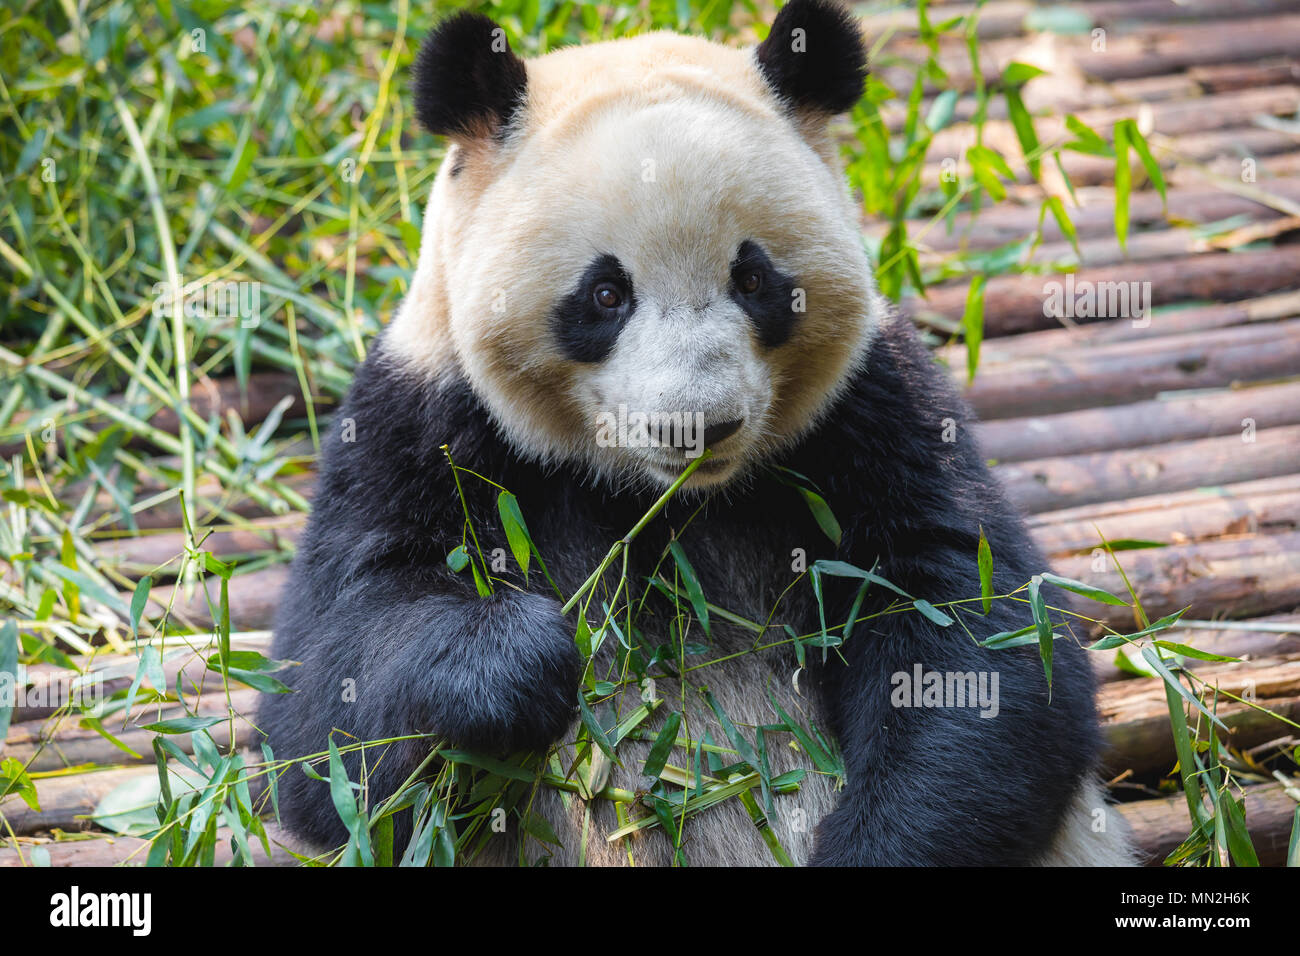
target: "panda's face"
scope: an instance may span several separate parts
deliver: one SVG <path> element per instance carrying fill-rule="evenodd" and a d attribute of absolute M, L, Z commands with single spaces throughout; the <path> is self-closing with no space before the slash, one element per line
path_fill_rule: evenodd
<path fill-rule="evenodd" d="M 660 33 L 628 41 L 562 51 L 529 63 L 527 102 L 498 135 L 460 140 L 446 160 L 434 190 L 417 280 L 393 336 L 418 352 L 417 335 L 441 334 L 450 339 L 454 359 L 516 447 L 539 458 L 575 461 L 616 480 L 670 484 L 707 446 L 712 454 L 691 476 L 695 487 L 721 485 L 808 429 L 861 359 L 880 309 L 830 142 L 791 119 L 760 76 L 752 53 Z M 446 322 L 441 331 L 412 311 L 436 306 Z"/>

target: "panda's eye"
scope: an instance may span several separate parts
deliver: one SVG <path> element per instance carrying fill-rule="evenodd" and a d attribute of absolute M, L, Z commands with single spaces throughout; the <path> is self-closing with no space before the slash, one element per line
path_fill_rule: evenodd
<path fill-rule="evenodd" d="M 597 285 L 593 291 L 593 300 L 599 308 L 610 311 L 618 309 L 623 303 L 624 299 L 622 291 L 612 283 L 604 282 Z"/>
<path fill-rule="evenodd" d="M 761 269 L 751 267 L 738 270 L 734 276 L 735 285 L 737 290 L 744 295 L 753 295 L 761 290 L 763 283 L 763 274 Z"/>

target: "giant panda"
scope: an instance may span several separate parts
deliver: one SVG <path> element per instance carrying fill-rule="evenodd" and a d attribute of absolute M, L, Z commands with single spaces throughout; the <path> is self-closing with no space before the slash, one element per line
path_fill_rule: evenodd
<path fill-rule="evenodd" d="M 807 580 L 795 587 L 797 558 L 845 561 L 932 603 L 980 595 L 977 549 L 981 530 L 993 550 L 997 593 L 1019 588 L 1046 566 L 972 440 L 969 411 L 907 322 L 893 315 L 875 286 L 828 122 L 855 104 L 866 78 L 866 56 L 855 20 L 832 0 L 789 0 L 760 44 L 744 50 L 663 31 L 519 59 L 491 19 L 461 11 L 426 37 L 415 63 L 413 106 L 424 127 L 450 141 L 427 204 L 417 266 L 408 294 L 359 369 L 324 451 L 314 508 L 279 609 L 273 647 L 292 693 L 265 697 L 258 720 L 278 759 L 322 752 L 331 733 L 341 742 L 428 733 L 480 755 L 556 752 L 571 760 L 583 663 L 575 647 L 575 621 L 535 569 L 526 579 L 513 564 L 489 598 L 445 560 L 472 522 L 484 551 L 508 546 L 497 513 L 498 486 L 511 491 L 560 591 L 569 596 L 706 446 L 710 453 L 628 549 L 629 579 L 652 611 L 635 637 L 649 648 L 669 638 L 672 603 L 645 583 L 677 534 L 710 604 L 773 626 L 767 641 L 715 614 L 709 633 L 690 631 L 711 667 L 658 667 L 651 693 L 683 710 L 689 740 L 728 741 L 712 702 L 750 737 L 781 708 L 835 739 L 844 777 L 808 773 L 796 794 L 776 798 L 771 826 L 793 862 L 826 865 L 1127 864 L 1132 858 L 1123 830 L 1096 780 L 1101 743 L 1088 661 L 1074 640 L 1057 640 L 1051 695 L 1036 646 L 989 651 L 978 641 L 1028 624 L 1026 605 L 1002 600 L 948 628 L 913 610 L 871 618 L 831 653 L 810 650 L 801 669 L 783 625 L 802 635 L 845 617 L 860 596 L 860 617 L 889 607 L 893 592 L 826 576 L 821 611 Z M 609 843 L 618 822 L 610 802 L 542 788 L 531 806 L 546 817 L 560 845 L 522 841 L 515 818 L 470 861 L 659 865 L 681 859 L 660 827 Z M 775 862 L 760 829 L 734 798 L 687 820 L 679 849 L 691 864 L 752 865 Z M 897 676 L 917 670 L 998 675 L 997 716 L 969 707 L 897 707 Z M 291 771 L 278 784 L 282 821 L 306 846 L 333 847 L 347 838 L 325 782 Z M 364 774 L 371 807 L 393 792 L 429 755 L 428 738 L 369 753 Z M 601 430 L 621 408 L 682 415 L 682 429 L 642 427 L 639 440 L 600 441 Z M 633 791 L 648 785 L 640 770 L 666 708 L 658 708 L 645 740 L 623 743 L 607 783 Z M 768 744 L 772 775 L 809 764 L 786 733 Z M 796 485 L 807 482 L 840 522 L 838 545 L 824 531 Z M 631 680 L 607 704 L 617 716 L 641 703 L 647 687 Z M 593 666 L 607 675 L 619 641 L 608 639 Z M 455 479 L 446 454 L 459 466 L 491 480 Z M 399 845 L 411 835 L 409 813 L 396 824 Z M 703 426 L 692 447 L 686 422 Z"/>

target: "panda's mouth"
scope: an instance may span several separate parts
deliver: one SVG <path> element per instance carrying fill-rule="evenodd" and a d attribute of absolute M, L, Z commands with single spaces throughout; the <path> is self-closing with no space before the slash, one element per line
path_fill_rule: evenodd
<path fill-rule="evenodd" d="M 686 483 L 687 487 L 700 484 L 714 484 L 729 477 L 735 470 L 737 463 L 734 458 L 711 456 L 706 460 L 699 463 Z M 669 459 L 655 458 L 647 463 L 649 470 L 665 483 L 670 484 L 680 479 L 683 474 L 697 459 L 684 457 Z"/>

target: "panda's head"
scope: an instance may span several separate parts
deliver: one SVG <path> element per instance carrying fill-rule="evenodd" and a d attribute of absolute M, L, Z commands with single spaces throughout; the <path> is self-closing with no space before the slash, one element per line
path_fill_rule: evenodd
<path fill-rule="evenodd" d="M 445 20 L 422 45 L 415 67 L 415 107 L 422 124 L 451 141 L 429 201 L 416 276 L 389 334 L 390 350 L 429 374 L 463 373 L 516 449 L 534 458 L 575 462 L 613 480 L 671 483 L 707 443 L 713 454 L 691 477 L 696 488 L 721 484 L 810 429 L 861 360 L 882 311 L 827 123 L 858 100 L 865 77 L 865 54 L 855 21 L 831 0 L 791 0 L 776 17 L 768 38 L 755 48 L 735 49 L 665 32 L 562 50 L 525 62 L 512 53 L 499 26 L 479 15 L 462 13 Z"/>

